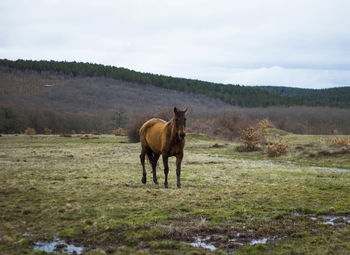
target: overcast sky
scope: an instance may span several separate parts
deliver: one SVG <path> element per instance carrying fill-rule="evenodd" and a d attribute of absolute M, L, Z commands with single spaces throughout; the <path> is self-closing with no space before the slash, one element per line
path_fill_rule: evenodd
<path fill-rule="evenodd" d="M 226 0 L 109 0 L 0 0 L 0 58 L 17 59 L 79 61 L 124 67 L 138 71 L 204 80 L 230 84 L 255 85 L 278 85 L 309 88 L 323 88 L 339 86 L 350 86 L 350 0 Z"/>

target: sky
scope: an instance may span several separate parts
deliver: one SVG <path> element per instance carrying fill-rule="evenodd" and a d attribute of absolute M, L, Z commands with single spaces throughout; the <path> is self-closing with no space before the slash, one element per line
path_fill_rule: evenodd
<path fill-rule="evenodd" d="M 137 71 L 210 81 L 227 84 L 285 86 L 307 88 L 326 88 L 340 86 L 350 86 L 350 1 L 345 0 L 199 0 L 23 0 L 0 0 L 0 58 L 19 59 L 71 61 L 95 63 L 128 68 Z"/>

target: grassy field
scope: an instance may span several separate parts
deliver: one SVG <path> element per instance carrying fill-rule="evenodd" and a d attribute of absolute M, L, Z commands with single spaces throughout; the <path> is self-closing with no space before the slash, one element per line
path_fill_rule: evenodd
<path fill-rule="evenodd" d="M 148 165 L 148 182 L 144 186 L 141 182 L 141 167 L 139 162 L 140 144 L 127 142 L 127 138 L 109 135 L 93 136 L 83 140 L 79 134 L 68 137 L 36 135 L 1 135 L 0 140 L 0 254 L 44 254 L 45 244 L 55 241 L 57 253 L 67 251 L 88 254 L 290 254 L 350 254 L 350 171 L 350 153 L 338 153 L 343 147 L 330 144 L 334 136 L 303 136 L 276 131 L 266 134 L 269 140 L 283 139 L 292 151 L 284 157 L 269 158 L 260 151 L 248 153 L 239 153 L 234 150 L 237 144 L 197 135 L 188 135 L 182 171 L 182 189 L 176 189 L 175 159 L 170 160 L 169 189 L 164 188 L 163 166 L 158 164 L 159 187 L 151 182 L 151 171 Z M 339 140 L 350 137 L 338 136 Z"/>

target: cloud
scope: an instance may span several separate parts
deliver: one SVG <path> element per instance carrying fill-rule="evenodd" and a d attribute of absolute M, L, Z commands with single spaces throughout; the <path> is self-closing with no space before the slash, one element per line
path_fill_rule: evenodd
<path fill-rule="evenodd" d="M 49 0 L 17 1 L 3 0 L 0 4 L 0 57 L 12 59 L 23 58 L 85 61 L 126 67 L 140 71 L 228 83 L 285 85 L 318 87 L 323 86 L 350 85 L 350 78 L 347 74 L 350 70 L 350 33 L 348 29 L 350 2 L 345 0 L 315 0 L 305 1 L 257 0 L 235 1 L 179 0 L 175 1 L 153 0 L 146 1 L 138 0 L 115 0 L 87 1 Z"/>

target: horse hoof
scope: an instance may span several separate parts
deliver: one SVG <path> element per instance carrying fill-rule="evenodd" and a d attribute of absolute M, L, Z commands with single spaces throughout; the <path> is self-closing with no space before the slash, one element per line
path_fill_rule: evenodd
<path fill-rule="evenodd" d="M 156 180 L 153 182 L 157 185 L 159 185 L 158 181 Z"/>
<path fill-rule="evenodd" d="M 177 184 L 177 187 L 180 188 L 181 188 L 181 184 Z"/>
<path fill-rule="evenodd" d="M 165 188 L 168 188 L 168 184 L 164 184 Z"/>
<path fill-rule="evenodd" d="M 142 177 L 141 181 L 142 181 L 143 184 L 146 184 L 146 177 Z"/>

